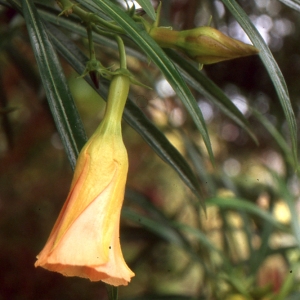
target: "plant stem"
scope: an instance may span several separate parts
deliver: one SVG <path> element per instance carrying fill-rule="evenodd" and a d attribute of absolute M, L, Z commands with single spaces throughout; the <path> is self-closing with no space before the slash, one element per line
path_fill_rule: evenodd
<path fill-rule="evenodd" d="M 88 23 L 87 28 L 88 41 L 89 45 L 90 59 L 96 59 L 95 54 L 93 39 L 92 34 L 92 27 L 90 23 L 89 25 Z"/>
<path fill-rule="evenodd" d="M 113 31 L 120 34 L 124 34 L 124 30 L 118 26 L 104 20 L 95 14 L 86 11 L 76 5 L 69 0 L 58 0 L 58 2 L 62 9 L 64 14 L 64 11 L 68 16 L 68 14 L 73 13 L 77 15 L 81 20 L 88 23 L 92 22 L 100 26 L 105 27 L 112 30 Z"/>
<path fill-rule="evenodd" d="M 127 68 L 126 53 L 123 40 L 119 37 L 121 36 L 115 35 L 115 38 L 117 42 L 119 51 L 120 67 L 121 69 L 125 69 Z"/>

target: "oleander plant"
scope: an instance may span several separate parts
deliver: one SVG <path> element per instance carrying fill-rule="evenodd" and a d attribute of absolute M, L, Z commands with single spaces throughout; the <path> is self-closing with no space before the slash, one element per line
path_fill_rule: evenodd
<path fill-rule="evenodd" d="M 298 127 L 300 120 L 300 56 L 298 38 L 300 31 L 300 2 L 296 0 L 172 0 L 168 1 L 146 0 L 0 0 L 0 212 L 0 262 L 1 266 L 0 299 L 198 300 L 300 300 L 300 181 Z"/>

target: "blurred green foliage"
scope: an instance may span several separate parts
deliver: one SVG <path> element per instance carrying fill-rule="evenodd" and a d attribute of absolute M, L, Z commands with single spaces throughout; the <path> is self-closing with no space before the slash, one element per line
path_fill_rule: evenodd
<path fill-rule="evenodd" d="M 161 24 L 179 30 L 207 25 L 212 15 L 212 26 L 237 39 L 250 43 L 246 33 L 260 50 L 260 55 L 206 66 L 199 70 L 197 65 L 180 54 L 168 49 L 158 51 L 145 34 L 133 28 L 129 16 L 123 17 L 126 7 L 122 1 L 92 1 L 78 1 L 82 7 L 108 19 L 112 18 L 125 30 L 124 39 L 128 56 L 128 67 L 140 81 L 154 88 L 149 90 L 133 85 L 124 115 L 123 130 L 124 141 L 128 150 L 130 166 L 121 226 L 122 249 L 128 263 L 136 274 L 129 286 L 119 288 L 119 299 L 127 300 L 166 299 L 260 299 L 285 300 L 300 299 L 300 272 L 299 267 L 300 251 L 298 151 L 299 95 L 300 54 L 298 47 L 300 28 L 300 4 L 295 0 L 235 1 L 231 0 L 215 1 L 205 0 L 163 1 Z M 103 114 L 108 83 L 101 79 L 99 90 L 95 90 L 90 78 L 77 78 L 83 72 L 88 54 L 88 46 L 84 26 L 75 15 L 57 17 L 60 11 L 53 1 L 34 2 L 16 0 L 0 0 L 0 156 L 0 247 L 0 299 L 109 299 L 103 283 L 92 283 L 84 279 L 64 277 L 33 266 L 36 254 L 41 250 L 67 195 L 72 175 L 70 164 L 74 167 L 77 154 L 86 139 L 98 125 Z M 118 53 L 115 41 L 94 33 L 97 57 L 106 67 L 118 64 Z M 44 66 L 36 55 L 38 49 L 30 41 L 30 28 L 42 34 L 40 43 L 47 46 L 43 58 L 52 63 Z M 34 9 L 40 25 L 36 27 L 24 9 Z M 45 86 L 45 80 L 49 79 L 54 74 L 52 82 Z M 143 5 L 149 5 L 149 1 L 138 1 Z M 61 112 L 70 117 L 61 119 Z M 158 5 L 157 1 L 152 1 L 154 8 Z M 57 94 L 51 93 L 57 86 Z"/>

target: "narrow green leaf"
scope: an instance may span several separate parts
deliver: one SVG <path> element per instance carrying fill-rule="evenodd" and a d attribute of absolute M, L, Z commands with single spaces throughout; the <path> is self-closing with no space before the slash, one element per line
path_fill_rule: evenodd
<path fill-rule="evenodd" d="M 173 222 L 173 226 L 178 229 L 179 229 L 189 235 L 193 236 L 199 241 L 201 245 L 205 247 L 210 251 L 218 253 L 220 255 L 222 255 L 222 252 L 210 241 L 205 232 L 203 232 L 197 229 L 185 224 L 177 222 Z"/>
<path fill-rule="evenodd" d="M 125 298 L 122 300 L 196 300 L 199 298 L 188 296 L 183 296 L 175 294 L 162 295 L 153 293 L 152 295 L 152 293 L 148 295 L 137 296 Z"/>
<path fill-rule="evenodd" d="M 274 230 L 274 225 L 266 220 L 264 220 L 264 221 L 261 225 L 260 234 L 259 234 L 261 241 L 260 245 L 253 251 L 251 256 L 249 258 L 249 270 L 250 274 L 257 274 L 257 272 L 268 255 L 270 248 L 269 237 L 273 234 Z M 253 237 L 253 233 L 252 231 L 252 235 Z M 252 243 L 252 238 L 251 241 Z"/>
<path fill-rule="evenodd" d="M 175 63 L 178 68 L 181 72 L 181 74 L 186 80 L 190 86 L 191 86 L 209 100 L 211 101 L 220 108 L 220 110 L 245 130 L 246 130 L 253 140 L 258 144 L 258 142 L 254 134 L 250 128 L 248 120 L 244 116 L 240 111 L 218 86 L 200 71 L 196 68 L 190 62 L 183 58 L 178 54 L 174 51 L 170 49 L 165 49 L 165 51 L 168 55 Z"/>
<path fill-rule="evenodd" d="M 258 119 L 269 132 L 274 139 L 275 140 L 282 151 L 285 157 L 286 161 L 290 163 L 291 166 L 295 167 L 292 157 L 292 154 L 291 150 L 289 146 L 283 137 L 280 133 L 270 121 L 263 115 L 259 112 L 253 109 L 251 111 L 254 116 Z"/>
<path fill-rule="evenodd" d="M 201 196 L 199 194 L 199 185 L 198 181 L 190 167 L 186 161 L 179 152 L 168 140 L 162 132 L 158 129 L 147 119 L 143 113 L 133 102 L 128 100 L 124 112 L 124 118 L 128 123 L 132 127 L 136 130 L 153 149 L 158 155 L 176 171 L 183 181 L 193 192 L 198 198 L 202 200 Z M 82 74 L 85 68 L 85 65 L 88 59 L 78 48 L 75 44 L 71 41 L 54 26 L 50 24 L 46 24 L 49 30 L 49 34 L 54 45 L 60 53 L 74 69 L 77 73 Z M 88 75 L 84 79 L 95 89 L 94 85 Z M 96 90 L 104 99 L 105 97 L 102 88 L 101 91 Z"/>
<path fill-rule="evenodd" d="M 208 252 L 212 254 L 216 258 L 215 254 L 217 254 L 220 258 L 222 262 L 224 272 L 232 270 L 232 266 L 230 262 L 225 255 L 223 251 L 220 250 L 211 242 L 206 233 L 198 229 L 182 223 L 176 222 L 172 222 L 174 228 L 178 229 L 182 232 L 188 234 L 188 235 L 193 237 L 198 241 L 201 246 L 202 247 L 206 248 Z M 204 264 L 204 267 L 207 275 L 214 277 L 217 275 Z"/>
<path fill-rule="evenodd" d="M 14 3 L 18 1 L 14 0 L 1 0 L 0 3 L 2 5 L 9 7 L 13 7 L 15 9 L 19 10 L 20 7 L 21 9 L 21 7 L 20 3 Z"/>
<path fill-rule="evenodd" d="M 294 163 L 297 164 L 297 128 L 295 116 L 292 107 L 287 88 L 284 78 L 281 71 L 278 66 L 270 50 L 257 30 L 253 24 L 250 20 L 248 16 L 243 10 L 236 2 L 235 0 L 222 0 L 226 6 L 239 23 L 251 40 L 255 46 L 260 50 L 259 54 L 265 66 L 274 85 L 285 115 L 290 132 L 292 147 L 292 151 L 293 155 Z"/>
<path fill-rule="evenodd" d="M 298 0 L 279 0 L 279 1 L 288 6 L 299 12 L 300 12 L 300 1 Z"/>
<path fill-rule="evenodd" d="M 190 86 L 196 90 L 222 110 L 224 114 L 225 114 L 245 130 L 257 144 L 258 143 L 256 138 L 250 127 L 249 122 L 233 103 L 224 93 L 219 87 L 188 61 L 184 59 L 174 51 L 170 49 L 164 49 L 165 53 L 175 62 L 176 66 L 180 73 Z M 73 20 L 71 15 L 67 18 L 62 17 L 58 18 L 54 15 L 46 11 L 41 11 L 41 15 L 47 20 L 56 25 L 59 25 L 80 35 L 86 37 L 86 29 L 77 20 Z M 118 48 L 115 42 L 107 38 L 94 33 L 93 37 L 95 42 L 116 49 Z M 147 61 L 146 57 L 136 50 L 126 47 L 127 53 L 142 60 Z"/>
<path fill-rule="evenodd" d="M 199 199 L 203 201 L 203 199 L 199 193 L 199 183 L 193 172 L 187 162 L 182 156 L 178 150 L 172 145 L 163 133 L 148 120 L 137 106 L 131 101 L 127 103 L 125 113 L 124 111 L 124 116 L 126 120 L 145 140 L 155 151 L 158 155 L 176 171 L 183 181 L 192 191 Z"/>
<path fill-rule="evenodd" d="M 299 215 L 296 208 L 296 201 L 295 197 L 291 192 L 285 181 L 277 174 L 273 171 L 269 169 L 269 171 L 272 175 L 275 180 L 276 180 L 278 191 L 280 195 L 284 200 L 288 206 L 290 212 L 291 218 L 291 225 L 293 232 L 293 234 L 297 242 L 299 249 L 300 247 L 300 228 Z"/>
<path fill-rule="evenodd" d="M 27 27 L 32 46 L 41 76 L 42 81 L 53 117 L 65 148 L 70 162 L 73 169 L 75 168 L 76 160 L 80 150 L 86 141 L 86 137 L 81 120 L 79 116 L 65 78 L 60 64 L 55 51 L 49 39 L 43 24 L 35 7 L 32 0 L 23 0 L 22 3 L 23 12 Z"/>
<path fill-rule="evenodd" d="M 141 225 L 146 228 L 151 232 L 158 236 L 169 243 L 173 244 L 182 248 L 187 248 L 188 247 L 183 239 L 174 228 L 165 223 L 163 225 L 162 223 L 145 216 L 142 215 L 127 207 L 123 207 L 122 210 L 122 216 L 129 220 Z"/>
<path fill-rule="evenodd" d="M 3 5 L 8 5 L 8 2 L 4 0 L 0 0 L 0 4 Z"/>
<path fill-rule="evenodd" d="M 257 139 L 251 130 L 248 121 L 232 102 L 216 84 L 215 84 L 200 71 L 192 65 L 192 64 L 170 49 L 163 49 L 166 53 L 175 63 L 180 73 L 190 86 L 191 86 L 205 97 L 216 105 L 230 118 L 245 130 L 246 130 L 253 140 L 257 143 Z M 57 18 L 58 11 L 56 12 L 52 10 L 48 11 L 49 9 L 41 11 L 41 15 L 48 21 L 49 21 L 55 25 L 59 25 L 86 38 L 86 28 L 74 18 L 72 18 L 72 15 L 67 18 L 63 17 Z M 116 49 L 118 48 L 115 42 L 107 38 L 94 33 L 93 38 L 95 42 Z M 136 50 L 126 47 L 127 53 L 144 61 L 148 61 L 146 57 Z"/>
<path fill-rule="evenodd" d="M 183 246 L 190 247 L 188 240 L 186 240 L 185 235 L 182 235 L 176 228 L 179 226 L 174 226 L 175 222 L 171 221 L 167 216 L 150 201 L 147 197 L 140 193 L 130 189 L 126 189 L 125 198 L 135 205 L 139 207 L 146 212 L 147 216 L 150 216 L 154 223 L 154 228 L 153 232 L 160 231 L 157 227 L 161 226 L 165 226 L 165 227 L 170 229 L 174 232 L 177 237 L 175 241 L 179 246 Z M 142 221 L 139 219 L 138 224 Z M 139 218 L 141 214 L 137 214 Z"/>
<path fill-rule="evenodd" d="M 188 138 L 183 135 L 182 134 L 183 142 L 184 142 L 187 153 L 188 156 L 191 161 L 191 164 L 194 166 L 195 172 L 202 182 L 205 182 L 206 188 L 209 194 L 209 195 L 213 196 L 217 194 L 217 186 L 215 181 L 210 171 L 206 168 L 205 164 L 205 160 L 203 157 L 202 152 L 199 146 L 198 146 L 194 143 Z"/>
<path fill-rule="evenodd" d="M 140 6 L 144 9 L 148 16 L 153 20 L 155 20 L 156 16 L 155 11 L 150 0 L 136 0 L 136 2 L 138 2 Z"/>
<path fill-rule="evenodd" d="M 194 97 L 179 73 L 173 64 L 164 52 L 150 36 L 147 32 L 135 23 L 127 14 L 114 4 L 107 0 L 77 0 L 80 4 L 95 13 L 99 10 L 99 8 L 112 18 L 116 23 L 124 29 L 130 37 L 145 53 L 159 68 L 175 91 L 180 99 L 182 100 L 201 134 L 205 145 L 212 161 L 214 161 L 213 154 L 209 137 L 204 119 L 201 110 L 200 110 Z"/>
<path fill-rule="evenodd" d="M 287 228 L 276 220 L 269 212 L 261 210 L 258 206 L 246 200 L 237 198 L 215 197 L 206 200 L 206 204 L 208 207 L 213 205 L 217 206 L 221 209 L 234 209 L 238 211 L 244 211 L 250 214 L 254 214 L 267 221 L 271 224 L 275 226 L 277 228 L 284 231 L 287 231 Z"/>
<path fill-rule="evenodd" d="M 156 128 L 145 116 L 142 112 L 133 102 L 129 100 L 125 108 L 124 115 L 125 120 L 139 133 L 158 155 L 176 171 L 186 185 L 190 188 L 197 198 L 203 201 L 199 192 L 199 183 L 190 167 L 186 161 L 178 151 L 168 140 L 161 131 Z M 85 65 L 88 59 L 72 42 L 55 27 L 48 24 L 52 41 L 61 54 L 70 64 L 78 74 L 82 74 L 85 68 Z M 43 16 L 53 22 L 62 24 L 67 28 L 71 29 L 75 27 L 77 32 L 85 36 L 86 31 L 82 30 L 81 26 L 70 20 L 72 18 L 62 18 L 57 19 L 56 11 L 54 11 L 55 15 L 53 16 L 48 11 L 43 11 Z M 95 89 L 94 85 L 88 75 L 84 79 Z M 21 6 L 14 0 L 15 8 L 21 12 Z M 46 7 L 46 10 L 53 12 L 51 8 Z M 100 96 L 104 97 L 103 93 L 98 92 Z M 71 112 L 73 108 L 71 106 L 69 112 Z M 77 125 L 79 129 L 83 125 Z"/>
<path fill-rule="evenodd" d="M 193 249 L 190 243 L 181 232 L 185 231 L 195 236 L 203 246 L 207 247 L 210 250 L 214 249 L 219 255 L 223 254 L 218 250 L 217 250 L 205 235 L 205 234 L 198 230 L 184 224 L 172 221 L 167 217 L 152 204 L 151 201 L 147 200 L 143 195 L 126 191 L 126 199 L 130 201 L 143 210 L 144 210 L 147 215 L 137 212 L 130 208 L 126 207 L 122 207 L 122 216 L 142 226 L 169 243 L 171 243 L 185 250 L 191 257 L 195 261 L 199 262 L 205 270 L 207 275 L 213 277 L 214 275 L 201 258 Z M 225 257 L 222 261 L 226 261 Z M 227 262 L 223 263 L 227 265 Z"/>
<path fill-rule="evenodd" d="M 87 32 L 86 28 L 83 23 L 79 22 L 77 17 L 72 14 L 67 17 L 63 16 L 57 17 L 60 12 L 59 10 L 47 6 L 43 4 L 39 4 L 39 11 L 44 20 L 49 22 L 58 27 L 66 29 L 71 32 L 87 39 Z M 94 32 L 93 33 L 93 41 L 98 44 L 113 49 L 118 50 L 118 47 L 116 41 L 110 38 L 102 36 Z M 135 57 L 142 61 L 147 62 L 147 58 L 141 52 L 127 46 L 126 47 L 126 53 L 131 56 Z"/>

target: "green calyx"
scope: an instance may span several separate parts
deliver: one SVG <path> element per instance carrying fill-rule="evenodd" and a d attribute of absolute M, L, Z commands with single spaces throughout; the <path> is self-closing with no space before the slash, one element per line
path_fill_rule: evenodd
<path fill-rule="evenodd" d="M 95 74 L 98 80 L 100 76 L 106 79 L 111 80 L 112 80 L 113 76 L 118 75 L 122 75 L 128 77 L 131 84 L 141 86 L 146 88 L 151 89 L 151 88 L 135 79 L 134 76 L 128 69 L 124 68 L 120 68 L 114 71 L 109 70 L 109 68 L 105 68 L 97 59 L 93 58 L 94 59 L 91 59 L 87 62 L 86 67 L 83 73 L 79 78 L 83 78 L 84 77 L 88 74 Z"/>
<path fill-rule="evenodd" d="M 83 73 L 79 78 L 85 77 L 87 74 L 91 74 L 92 72 L 105 78 L 110 80 L 111 78 L 114 74 L 114 72 L 110 71 L 109 72 L 109 68 L 105 68 L 97 59 L 93 58 L 87 62 L 86 67 Z"/>
<path fill-rule="evenodd" d="M 123 75 L 128 77 L 131 84 L 132 84 L 144 87 L 150 89 L 151 89 L 151 88 L 135 79 L 133 75 L 128 69 L 124 68 L 121 68 L 117 70 L 114 73 L 114 75 Z"/>

